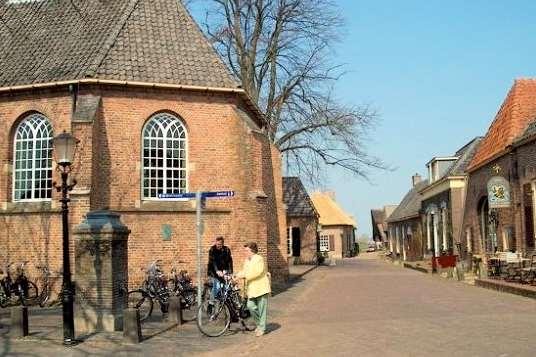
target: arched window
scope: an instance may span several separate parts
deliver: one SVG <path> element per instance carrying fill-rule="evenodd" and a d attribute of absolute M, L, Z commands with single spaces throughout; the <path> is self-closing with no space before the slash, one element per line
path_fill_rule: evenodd
<path fill-rule="evenodd" d="M 49 121 L 44 115 L 37 113 L 33 113 L 24 118 L 17 128 L 14 139 L 14 159 L 13 182 L 13 201 L 37 201 L 50 200 L 52 191 L 52 144 L 53 132 L 52 127 Z"/>
<path fill-rule="evenodd" d="M 187 191 L 187 137 L 186 130 L 180 119 L 168 113 L 158 113 L 151 118 L 144 127 L 143 134 L 143 168 L 142 193 L 144 199 L 156 199 L 160 193 L 183 193 Z"/>

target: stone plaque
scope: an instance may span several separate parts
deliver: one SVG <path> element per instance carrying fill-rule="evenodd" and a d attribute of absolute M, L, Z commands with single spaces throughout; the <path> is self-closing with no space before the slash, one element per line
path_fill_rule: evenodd
<path fill-rule="evenodd" d="M 171 225 L 167 224 L 163 224 L 161 229 L 163 241 L 170 241 L 172 236 L 172 229 Z"/>

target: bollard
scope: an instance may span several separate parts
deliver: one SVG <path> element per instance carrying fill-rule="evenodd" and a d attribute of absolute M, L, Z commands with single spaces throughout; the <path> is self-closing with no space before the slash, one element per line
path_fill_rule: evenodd
<path fill-rule="evenodd" d="M 181 301 L 180 297 L 176 296 L 174 296 L 169 298 L 169 316 L 170 322 L 177 324 L 179 326 L 181 326 L 183 322 L 182 315 L 182 310 Z"/>
<path fill-rule="evenodd" d="M 126 341 L 130 343 L 140 343 L 142 340 L 142 336 L 140 318 L 138 309 L 132 308 L 128 308 L 123 310 L 123 322 L 124 326 L 123 332 L 123 336 Z"/>
<path fill-rule="evenodd" d="M 29 335 L 28 320 L 28 308 L 24 306 L 15 306 L 11 308 L 11 321 L 10 336 L 15 338 L 24 337 Z"/>

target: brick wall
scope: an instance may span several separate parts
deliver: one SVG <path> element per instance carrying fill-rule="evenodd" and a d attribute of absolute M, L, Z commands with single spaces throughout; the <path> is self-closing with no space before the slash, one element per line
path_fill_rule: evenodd
<path fill-rule="evenodd" d="M 190 202 L 141 201 L 141 139 L 143 126 L 154 113 L 161 111 L 173 113 L 182 119 L 188 131 L 188 191 L 234 190 L 237 194 L 233 198 L 208 201 L 205 217 L 205 231 L 203 243 L 203 261 L 215 236 L 222 234 L 233 251 L 236 269 L 241 267 L 245 257 L 240 249 L 245 241 L 257 241 L 262 255 L 266 257 L 275 280 L 285 280 L 288 275 L 284 230 L 286 226 L 282 197 L 281 165 L 278 151 L 269 142 L 266 136 L 244 121 L 236 111 L 242 104 L 235 96 L 124 87 L 105 87 L 89 86 L 81 89 L 78 96 L 90 95 L 103 97 L 93 120 L 71 122 L 72 100 L 66 88 L 20 93 L 0 96 L 0 132 L 6 133 L 5 139 L 0 141 L 0 224 L 8 228 L 0 232 L 0 242 L 8 248 L 0 252 L 0 263 L 29 257 L 34 262 L 47 262 L 56 270 L 61 264 L 61 220 L 57 203 L 58 195 L 54 192 L 52 202 L 42 205 L 11 202 L 12 131 L 21 115 L 32 110 L 41 112 L 49 118 L 56 134 L 63 130 L 72 131 L 80 140 L 74 172 L 79 184 L 71 197 L 70 227 L 79 223 L 83 215 L 90 210 L 107 208 L 121 213 L 123 221 L 132 231 L 129 241 L 129 275 L 134 285 L 143 277 L 140 267 L 146 267 L 152 259 L 162 259 L 166 270 L 175 265 L 188 269 L 195 275 L 195 206 Z M 172 230 L 171 240 L 163 240 L 162 227 L 167 224 Z"/>
<path fill-rule="evenodd" d="M 323 225 L 321 229 L 320 235 L 334 235 L 334 247 L 330 247 L 329 257 L 343 258 L 348 256 L 349 252 L 354 247 L 349 247 L 351 244 L 351 239 L 349 238 L 353 236 L 353 226 L 327 226 Z"/>
<path fill-rule="evenodd" d="M 303 264 L 315 264 L 317 257 L 317 235 L 318 219 L 314 217 L 287 217 L 288 227 L 297 227 L 300 231 L 300 255 L 296 262 Z"/>
<path fill-rule="evenodd" d="M 519 228 L 518 238 L 516 242 L 517 248 L 529 255 L 534 254 L 535 237 L 526 231 L 526 225 L 529 224 L 531 219 L 534 223 L 534 218 L 526 214 L 524 207 L 534 202 L 527 202 L 534 198 L 534 183 L 536 180 L 536 142 L 533 141 L 519 147 L 514 151 L 516 162 L 516 173 L 519 181 L 516 190 L 517 197 L 519 197 L 518 203 L 520 208 L 516 217 L 516 224 Z M 525 185 L 529 185 L 531 192 L 524 193 L 523 189 Z"/>
<path fill-rule="evenodd" d="M 514 239 L 517 241 L 522 233 L 517 217 L 518 213 L 515 208 L 519 200 L 519 193 L 517 189 L 517 181 L 513 173 L 513 159 L 512 155 L 507 154 L 470 173 L 468 179 L 463 224 L 463 228 L 461 233 L 464 252 L 467 250 L 467 237 L 465 233 L 468 229 L 471 233 L 471 246 L 473 254 L 481 254 L 485 252 L 483 238 L 481 233 L 480 214 L 480 206 L 483 201 L 487 199 L 487 183 L 490 178 L 497 175 L 505 177 L 510 183 L 512 204 L 510 208 L 502 208 L 498 209 L 498 218 L 497 237 L 499 246 L 499 250 L 503 250 L 502 241 L 502 233 L 505 228 L 511 228 Z M 497 164 L 501 171 L 498 174 L 492 170 Z"/>

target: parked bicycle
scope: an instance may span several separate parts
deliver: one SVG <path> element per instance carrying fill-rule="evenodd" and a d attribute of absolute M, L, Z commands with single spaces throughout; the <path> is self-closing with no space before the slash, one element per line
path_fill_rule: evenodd
<path fill-rule="evenodd" d="M 214 299 L 204 298 L 201 305 L 198 310 L 197 323 L 199 330 L 205 335 L 211 337 L 217 337 L 222 335 L 229 329 L 231 322 L 236 322 L 241 324 L 245 331 L 253 331 L 256 327 L 254 322 L 246 305 L 248 300 L 242 297 L 237 282 L 233 279 L 231 275 L 224 275 L 224 282 L 218 292 Z"/>
<path fill-rule="evenodd" d="M 146 277 L 141 288 L 134 290 L 128 292 L 128 306 L 139 310 L 140 314 L 140 321 L 146 321 L 152 314 L 155 300 L 159 303 L 162 313 L 166 313 L 168 306 L 168 300 L 171 294 L 171 290 L 167 286 L 167 280 L 160 266 L 160 261 L 156 260 L 150 264 L 146 271 Z"/>
<path fill-rule="evenodd" d="M 177 274 L 177 269 L 174 267 L 171 272 L 170 286 L 173 295 L 180 297 L 181 302 L 182 316 L 185 321 L 191 321 L 195 319 L 197 314 L 197 289 L 193 284 L 191 278 L 186 270 L 180 270 Z"/>
<path fill-rule="evenodd" d="M 57 297 L 58 298 L 53 301 L 50 304 L 49 301 L 52 296 L 55 283 L 54 279 L 52 279 L 53 275 L 52 271 L 46 266 L 36 266 L 36 269 L 41 272 L 41 277 L 37 280 L 41 282 L 41 287 L 38 295 L 33 299 L 30 298 L 26 299 L 26 305 L 39 305 L 40 307 L 51 306 L 61 303 L 62 299 L 62 294 L 60 290 Z"/>
<path fill-rule="evenodd" d="M 13 263 L 9 263 L 4 270 L 0 270 L 0 307 L 4 308 L 10 305 L 15 305 L 20 304 L 25 306 L 28 301 L 37 297 L 38 291 L 36 284 L 30 281 L 26 276 L 25 269 L 27 262 L 24 262 L 17 265 L 15 269 L 15 278 L 12 277 L 11 268 L 14 264 Z"/>

